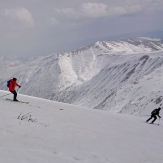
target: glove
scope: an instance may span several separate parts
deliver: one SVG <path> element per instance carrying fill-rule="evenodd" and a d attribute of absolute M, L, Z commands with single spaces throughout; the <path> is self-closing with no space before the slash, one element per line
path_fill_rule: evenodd
<path fill-rule="evenodd" d="M 18 87 L 21 88 L 21 86 Z"/>

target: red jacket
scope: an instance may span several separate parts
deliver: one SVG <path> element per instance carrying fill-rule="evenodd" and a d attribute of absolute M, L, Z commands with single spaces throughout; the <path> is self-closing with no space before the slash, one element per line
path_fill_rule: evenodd
<path fill-rule="evenodd" d="M 10 79 L 9 90 L 10 91 L 14 91 L 16 86 L 21 86 L 17 84 L 16 81 L 15 81 L 12 79 Z"/>

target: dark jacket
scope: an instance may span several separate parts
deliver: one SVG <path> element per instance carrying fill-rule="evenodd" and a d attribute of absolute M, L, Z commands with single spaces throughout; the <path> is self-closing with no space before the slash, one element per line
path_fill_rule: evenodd
<path fill-rule="evenodd" d="M 154 116 L 156 116 L 156 115 L 161 118 L 159 115 L 159 113 L 161 109 L 162 108 L 157 108 L 159 109 L 155 109 L 150 113 Z"/>

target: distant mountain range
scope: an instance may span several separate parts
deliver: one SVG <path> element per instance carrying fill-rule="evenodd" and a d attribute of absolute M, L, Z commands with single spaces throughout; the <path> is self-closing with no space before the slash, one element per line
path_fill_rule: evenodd
<path fill-rule="evenodd" d="M 0 89 L 6 90 L 6 81 L 12 77 L 18 77 L 18 82 L 22 87 L 20 93 L 68 103 L 85 106 L 96 109 L 109 110 L 124 113 L 139 115 L 142 110 L 146 110 L 149 106 L 152 107 L 162 104 L 163 76 L 163 41 L 160 39 L 155 39 L 143 37 L 131 39 L 124 39 L 116 41 L 100 41 L 88 46 L 75 51 L 67 52 L 62 52 L 55 54 L 31 59 L 27 62 L 15 61 L 0 59 Z"/>
<path fill-rule="evenodd" d="M 157 38 L 159 38 L 163 40 L 163 30 L 159 30 L 155 31 L 140 31 L 127 33 L 115 35 L 111 35 L 104 37 L 92 38 L 84 40 L 83 40 L 79 42 L 73 43 L 77 46 L 75 47 L 78 47 L 78 45 L 87 45 L 93 43 L 91 42 L 96 42 L 97 40 L 100 41 L 114 40 L 114 41 L 122 39 L 134 38 L 143 37 L 154 38 L 152 39 Z"/>

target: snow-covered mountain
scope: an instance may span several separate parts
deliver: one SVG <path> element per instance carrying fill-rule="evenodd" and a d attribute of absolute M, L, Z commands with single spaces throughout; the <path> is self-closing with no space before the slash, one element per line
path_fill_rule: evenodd
<path fill-rule="evenodd" d="M 163 132 L 162 121 L 157 120 L 155 125 L 144 123 L 148 117 L 138 117 L 113 113 L 111 112 L 105 112 L 100 110 L 90 109 L 72 105 L 21 95 L 19 93 L 18 97 L 20 101 L 28 101 L 28 104 L 6 100 L 6 97 L 0 98 L 0 116 L 1 114 L 0 123 L 0 163 L 80 163 L 78 162 L 85 163 L 163 163 L 163 153 L 162 149 L 163 143 L 162 138 Z M 8 93 L 9 92 L 4 91 L 0 91 L 0 97 Z M 161 111 L 159 116 L 163 116 L 163 112 Z M 149 107 L 149 110 L 152 111 L 153 107 Z M 12 99 L 12 95 L 6 96 Z M 162 125 L 157 126 L 158 123 Z"/>
<path fill-rule="evenodd" d="M 7 63 L 0 66 L 0 89 L 6 89 L 6 81 L 11 77 L 17 77 L 19 82 L 22 87 L 19 93 L 40 97 L 63 102 L 68 103 L 85 106 L 97 109 L 110 110 L 123 113 L 127 113 L 136 115 L 141 114 L 142 111 L 148 108 L 151 104 L 156 108 L 156 104 L 160 105 L 163 98 L 162 93 L 163 87 L 162 83 L 163 77 L 162 73 L 163 71 L 163 43 L 160 39 L 142 38 L 130 39 L 115 41 L 102 41 L 80 49 L 75 51 L 58 53 L 44 57 L 39 57 L 24 63 L 18 62 Z"/>

